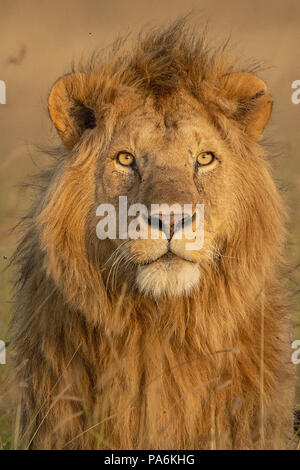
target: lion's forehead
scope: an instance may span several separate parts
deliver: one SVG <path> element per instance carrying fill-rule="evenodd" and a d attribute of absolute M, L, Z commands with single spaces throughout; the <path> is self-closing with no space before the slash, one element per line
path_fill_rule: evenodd
<path fill-rule="evenodd" d="M 120 128 L 112 140 L 111 145 L 113 150 L 120 148 L 126 150 L 142 150 L 156 149 L 157 151 L 176 146 L 177 150 L 185 148 L 186 153 L 190 150 L 195 151 L 201 147 L 205 150 L 207 145 L 214 146 L 220 145 L 220 140 L 217 132 L 211 125 L 204 112 L 202 116 L 186 110 L 168 110 L 165 112 L 147 111 L 142 109 L 130 115 L 120 124 Z"/>

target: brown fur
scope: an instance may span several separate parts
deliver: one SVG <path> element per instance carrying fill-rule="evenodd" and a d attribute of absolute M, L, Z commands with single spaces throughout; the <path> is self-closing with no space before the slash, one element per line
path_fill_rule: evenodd
<path fill-rule="evenodd" d="M 243 449 L 288 447 L 292 429 L 293 407 L 293 375 L 290 369 L 290 317 L 284 306 L 279 282 L 283 248 L 285 210 L 272 180 L 262 149 L 257 143 L 271 110 L 270 96 L 261 80 L 244 75 L 233 76 L 233 72 L 242 72 L 229 63 L 223 50 L 208 54 L 203 40 L 196 41 L 182 21 L 165 30 L 156 30 L 138 37 L 137 45 L 126 53 L 125 45 L 119 42 L 110 55 L 95 58 L 90 65 L 56 83 L 49 99 L 50 114 L 68 150 L 58 156 L 53 167 L 44 176 L 44 187 L 28 220 L 30 224 L 15 257 L 20 266 L 20 283 L 15 320 L 15 346 L 19 363 L 23 362 L 20 378 L 22 389 L 23 445 L 38 448 L 168 448 L 172 449 L 225 448 Z M 119 270 L 113 271 L 113 253 L 121 244 L 97 240 L 95 233 L 95 207 L 101 202 L 115 202 L 120 187 L 133 200 L 159 202 L 162 193 L 169 202 L 185 202 L 186 193 L 193 203 L 207 201 L 209 219 L 205 250 L 192 256 L 201 267 L 202 276 L 198 287 L 188 296 L 152 298 L 137 291 L 134 282 L 137 265 L 128 257 L 129 253 L 148 261 L 155 246 L 149 241 L 128 244 L 127 257 L 120 259 Z M 124 133 L 149 144 L 157 158 L 154 170 L 145 170 L 149 184 L 144 192 L 135 192 L 136 183 L 128 189 L 130 176 L 120 176 L 109 159 L 112 144 Z M 221 166 L 192 180 L 192 169 L 184 165 L 185 145 L 191 141 L 190 135 L 176 140 L 185 119 L 196 124 L 195 145 L 212 142 L 223 158 Z M 143 122 L 138 136 L 127 129 L 132 119 Z M 147 112 L 151 123 L 145 121 Z"/>

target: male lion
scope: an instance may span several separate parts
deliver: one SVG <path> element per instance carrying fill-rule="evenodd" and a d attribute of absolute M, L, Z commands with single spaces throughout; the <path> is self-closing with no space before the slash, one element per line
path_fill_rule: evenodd
<path fill-rule="evenodd" d="M 285 210 L 274 184 L 259 141 L 271 114 L 272 100 L 264 82 L 251 72 L 239 69 L 225 57 L 224 49 L 210 53 L 202 40 L 196 40 L 183 20 L 163 30 L 152 30 L 139 36 L 136 44 L 129 48 L 119 41 L 108 55 L 94 58 L 89 65 L 62 77 L 54 84 L 49 97 L 49 114 L 66 148 L 57 155 L 53 167 L 42 175 L 44 184 L 29 218 L 30 224 L 15 256 L 21 270 L 15 322 L 15 339 L 22 396 L 22 442 L 25 447 L 45 449 L 101 448 L 124 449 L 242 449 L 287 447 L 290 443 L 293 417 L 293 372 L 290 365 L 290 317 L 285 308 L 278 279 L 282 265 Z M 193 211 L 197 204 L 204 204 L 204 243 L 201 249 L 187 249 L 185 235 L 177 237 L 176 213 L 169 220 L 170 235 L 153 238 L 98 239 L 96 208 L 102 203 L 113 204 L 119 217 L 119 196 L 126 196 L 129 204 L 140 203 L 150 208 L 151 204 L 192 205 L 192 212 L 186 217 L 191 225 L 195 224 Z M 157 230 L 162 236 L 166 227 L 159 212 Z"/>

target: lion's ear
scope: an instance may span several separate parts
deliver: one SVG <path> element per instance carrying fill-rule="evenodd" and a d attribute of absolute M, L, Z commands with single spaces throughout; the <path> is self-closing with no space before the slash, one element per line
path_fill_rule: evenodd
<path fill-rule="evenodd" d="M 233 73 L 222 77 L 218 86 L 223 96 L 236 104 L 236 111 L 228 117 L 239 122 L 242 127 L 245 131 L 253 140 L 258 141 L 261 139 L 263 131 L 270 118 L 272 109 L 272 101 L 271 96 L 267 90 L 266 84 L 260 79 L 254 75 L 249 73 Z"/>
<path fill-rule="evenodd" d="M 79 140 L 81 136 L 86 129 L 90 129 L 96 127 L 96 121 L 94 112 L 88 102 L 89 96 L 87 82 L 87 75 L 80 73 L 74 73 L 63 76 L 53 86 L 50 93 L 48 101 L 48 107 L 50 116 L 62 140 L 66 147 L 71 149 Z"/>

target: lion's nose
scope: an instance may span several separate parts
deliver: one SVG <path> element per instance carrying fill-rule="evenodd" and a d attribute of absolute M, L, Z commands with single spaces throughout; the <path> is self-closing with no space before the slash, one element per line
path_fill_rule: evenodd
<path fill-rule="evenodd" d="M 193 215 L 186 213 L 181 213 L 177 214 L 175 213 L 167 214 L 163 214 L 152 214 L 148 219 L 148 224 L 152 227 L 160 230 L 164 232 L 169 241 L 173 236 L 176 231 L 182 229 L 191 223 L 193 219 Z"/>

